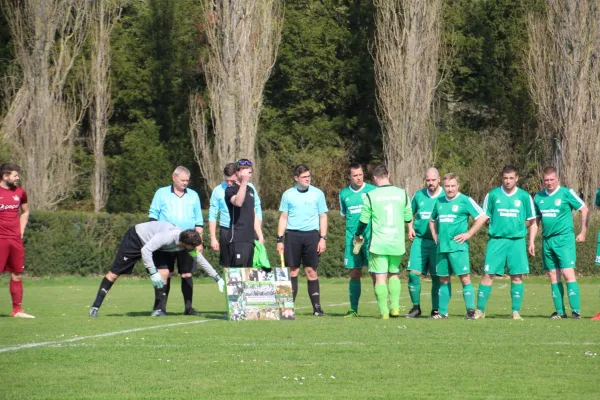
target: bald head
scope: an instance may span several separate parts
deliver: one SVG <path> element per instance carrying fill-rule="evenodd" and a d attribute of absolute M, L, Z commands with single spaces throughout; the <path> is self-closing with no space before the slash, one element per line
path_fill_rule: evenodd
<path fill-rule="evenodd" d="M 438 169 L 432 167 L 428 169 L 425 176 L 425 180 L 426 186 L 430 194 L 437 194 L 439 190 L 440 180 L 440 174 L 438 170 Z"/>
<path fill-rule="evenodd" d="M 440 174 L 438 169 L 433 167 L 427 170 L 425 178 L 426 180 L 429 178 L 440 178 Z"/>

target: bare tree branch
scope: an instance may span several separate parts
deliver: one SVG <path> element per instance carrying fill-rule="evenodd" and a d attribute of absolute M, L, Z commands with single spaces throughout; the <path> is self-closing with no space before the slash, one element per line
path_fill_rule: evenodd
<path fill-rule="evenodd" d="M 213 122 L 212 140 L 196 141 L 194 146 L 205 145 L 211 146 L 208 152 L 195 153 L 197 160 L 206 156 L 211 158 L 200 163 L 220 168 L 227 163 L 243 157 L 254 159 L 259 116 L 262 108 L 264 87 L 274 65 L 280 40 L 283 21 L 283 12 L 281 0 L 203 0 L 204 12 L 204 26 L 208 44 L 208 55 L 204 67 L 210 101 L 210 111 Z M 212 178 L 206 167 L 200 166 L 205 177 L 211 187 L 219 183 L 219 174 Z M 205 128 L 191 126 L 192 139 L 194 143 L 194 132 L 199 132 Z M 193 114 L 195 105 L 190 102 L 190 108 Z M 204 119 L 200 118 L 195 121 L 203 124 Z"/>
<path fill-rule="evenodd" d="M 0 4 L 5 12 L 15 48 L 15 56 L 20 75 L 11 79 L 8 112 L 1 124 L 2 134 L 12 144 L 16 161 L 24 167 L 25 180 L 32 209 L 50 209 L 71 193 L 74 174 L 72 156 L 74 140 L 89 100 L 85 90 L 85 86 L 70 78 L 74 64 L 81 51 L 87 35 L 89 0 L 0 0 Z"/>
<path fill-rule="evenodd" d="M 375 0 L 376 12 L 376 31 L 374 45 L 375 76 L 377 88 L 377 114 L 382 128 L 385 159 L 394 182 L 405 187 L 412 193 L 422 185 L 423 176 L 432 159 L 433 142 L 431 112 L 438 76 L 438 67 L 441 45 L 441 1 L 437 0 L 426 1 L 416 0 Z"/>
<path fill-rule="evenodd" d="M 540 126 L 539 134 L 551 148 L 551 163 L 557 168 L 561 182 L 584 194 L 585 198 L 592 198 L 600 178 L 600 127 L 598 123 L 598 112 L 600 112 L 600 29 L 600 0 L 582 0 L 575 2 L 548 1 L 545 13 L 541 14 L 530 12 L 528 18 L 529 45 L 526 61 L 526 67 L 528 71 L 530 91 L 536 104 Z"/>
<path fill-rule="evenodd" d="M 88 146 L 94 156 L 94 167 L 91 182 L 91 192 L 94 203 L 94 211 L 98 212 L 105 206 L 108 198 L 108 183 L 104 147 L 106 136 L 108 132 L 108 122 L 112 113 L 111 88 L 109 72 L 111 63 L 110 40 L 111 33 L 121 14 L 122 8 L 119 0 L 97 0 L 92 7 L 91 12 L 92 17 L 91 38 L 91 85 L 92 99 L 89 111 L 91 130 Z"/>

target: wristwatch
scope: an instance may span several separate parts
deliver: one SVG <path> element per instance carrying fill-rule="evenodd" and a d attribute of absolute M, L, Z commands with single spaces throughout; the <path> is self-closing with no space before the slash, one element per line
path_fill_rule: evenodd
<path fill-rule="evenodd" d="M 277 243 L 283 243 L 283 241 L 284 237 L 282 236 L 277 236 Z"/>
<path fill-rule="evenodd" d="M 327 240 L 327 235 L 323 235 L 319 237 L 322 238 L 320 239 Z"/>

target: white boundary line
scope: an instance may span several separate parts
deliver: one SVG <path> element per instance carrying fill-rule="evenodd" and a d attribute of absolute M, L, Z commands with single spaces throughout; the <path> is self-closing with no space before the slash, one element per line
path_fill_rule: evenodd
<path fill-rule="evenodd" d="M 212 320 L 197 320 L 197 321 L 166 324 L 146 327 L 136 328 L 94 335 L 78 337 L 60 341 L 39 342 L 5 347 L 0 347 L 0 353 L 11 351 L 16 351 L 29 348 L 48 346 L 79 341 L 90 339 L 101 338 L 134 332 L 170 327 L 195 324 L 209 322 Z"/>

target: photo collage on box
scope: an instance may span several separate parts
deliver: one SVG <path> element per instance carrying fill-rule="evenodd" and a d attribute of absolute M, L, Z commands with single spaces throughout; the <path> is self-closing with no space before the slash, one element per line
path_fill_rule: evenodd
<path fill-rule="evenodd" d="M 273 268 L 269 270 L 258 268 L 225 268 L 225 272 L 227 288 L 228 312 L 229 320 L 294 320 L 295 318 L 292 288 L 288 268 Z"/>

